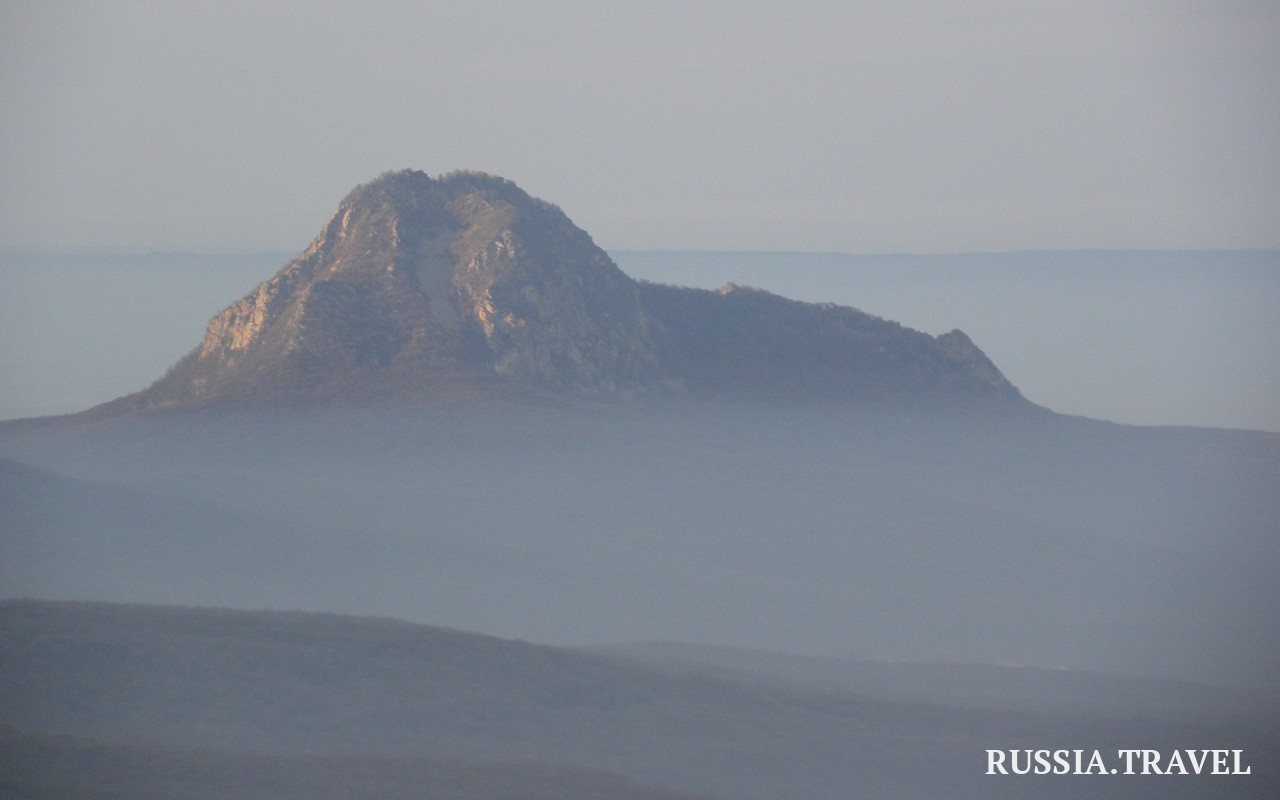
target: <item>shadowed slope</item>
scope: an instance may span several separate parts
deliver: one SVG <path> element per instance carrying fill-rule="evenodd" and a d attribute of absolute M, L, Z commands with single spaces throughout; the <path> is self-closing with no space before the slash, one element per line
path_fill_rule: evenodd
<path fill-rule="evenodd" d="M 523 800 L 695 800 L 690 795 L 678 794 L 598 771 L 527 764 L 514 765 L 435 760 L 418 757 L 391 758 L 320 756 L 275 756 L 219 750 L 190 750 L 110 744 L 83 738 L 26 733 L 0 727 L 0 796 L 30 800 L 99 800 L 105 797 L 126 797 L 132 800 L 226 800 L 368 800 L 492 800 L 496 798 L 519 798 Z"/>
<path fill-rule="evenodd" d="M 658 670 L 578 652 L 387 620 L 307 614 L 20 602 L 0 602 L 0 721 L 30 730 L 58 730 L 116 742 L 169 747 L 251 750 L 276 755 L 308 753 L 352 756 L 458 758 L 476 761 L 574 764 L 688 792 L 757 798 L 1040 797 L 1094 797 L 1099 777 L 990 778 L 983 775 L 984 748 L 1079 745 L 1093 748 L 1223 746 L 1244 748 L 1258 765 L 1253 776 L 1231 778 L 1231 789 L 1262 797 L 1273 784 L 1274 737 L 1241 726 L 1084 716 L 1047 716 L 994 709 L 953 709 L 849 695 L 751 687 L 694 672 Z M 1209 777 L 1123 778 L 1121 790 L 1128 797 L 1201 797 Z"/>

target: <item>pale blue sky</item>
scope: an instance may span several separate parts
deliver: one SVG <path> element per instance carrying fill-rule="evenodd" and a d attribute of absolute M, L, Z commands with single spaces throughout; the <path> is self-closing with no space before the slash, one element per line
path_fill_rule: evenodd
<path fill-rule="evenodd" d="M 534 3 L 0 3 L 0 248 L 301 249 L 350 187 L 391 168 L 478 169 L 502 175 L 561 206 L 606 249 L 768 250 L 918 253 L 1022 249 L 1280 247 L 1280 4 L 1241 2 L 895 2 Z"/>

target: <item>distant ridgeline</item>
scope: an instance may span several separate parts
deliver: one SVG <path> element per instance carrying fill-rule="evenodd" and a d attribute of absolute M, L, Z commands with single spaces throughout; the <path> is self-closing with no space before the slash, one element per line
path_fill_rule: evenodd
<path fill-rule="evenodd" d="M 391 172 L 351 191 L 311 245 L 270 279 L 213 317 L 202 342 L 150 388 L 100 407 L 96 414 L 170 407 L 255 406 L 319 401 L 434 400 L 480 395 L 540 394 L 609 400 L 637 397 L 702 397 L 851 402 L 899 407 L 971 407 L 1002 410 L 1034 408 L 961 331 L 934 337 L 847 307 L 799 302 L 730 284 L 716 292 L 636 282 L 558 208 L 528 195 L 507 179 L 462 171 L 433 179 L 420 171 Z"/>

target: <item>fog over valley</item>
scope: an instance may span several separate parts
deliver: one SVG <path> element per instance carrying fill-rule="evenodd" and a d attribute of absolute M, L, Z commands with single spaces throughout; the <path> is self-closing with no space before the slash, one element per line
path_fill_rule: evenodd
<path fill-rule="evenodd" d="M 140 426 L 105 423 L 45 440 L 18 433 L 7 438 L 6 456 L 75 477 L 74 481 L 8 466 L 6 581 L 9 595 L 250 607 L 305 608 L 386 615 L 550 643 L 585 644 L 632 640 L 682 640 L 846 657 L 1000 662 L 1269 684 L 1278 662 L 1270 619 L 1276 566 L 1275 441 L 1219 432 L 1126 430 L 1072 420 L 1041 422 L 702 405 L 675 409 L 465 409 L 383 415 L 352 412 L 198 418 L 195 424 L 163 417 Z"/>

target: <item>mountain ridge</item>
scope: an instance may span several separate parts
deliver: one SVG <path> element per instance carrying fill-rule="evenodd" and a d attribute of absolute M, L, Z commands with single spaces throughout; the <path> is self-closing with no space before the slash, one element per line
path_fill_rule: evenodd
<path fill-rule="evenodd" d="M 353 188 L 311 244 L 278 272 L 212 318 L 201 342 L 149 388 L 93 409 L 97 415 L 166 408 L 238 407 L 317 402 L 432 400 L 451 397 L 542 395 L 611 401 L 648 397 L 734 397 L 916 406 L 975 406 L 1005 410 L 1034 408 L 968 337 L 956 331 L 936 338 L 848 307 L 800 302 L 730 284 L 716 293 L 633 280 L 555 205 L 533 197 L 507 179 L 476 172 L 452 172 L 434 179 L 419 171 L 401 170 Z"/>

